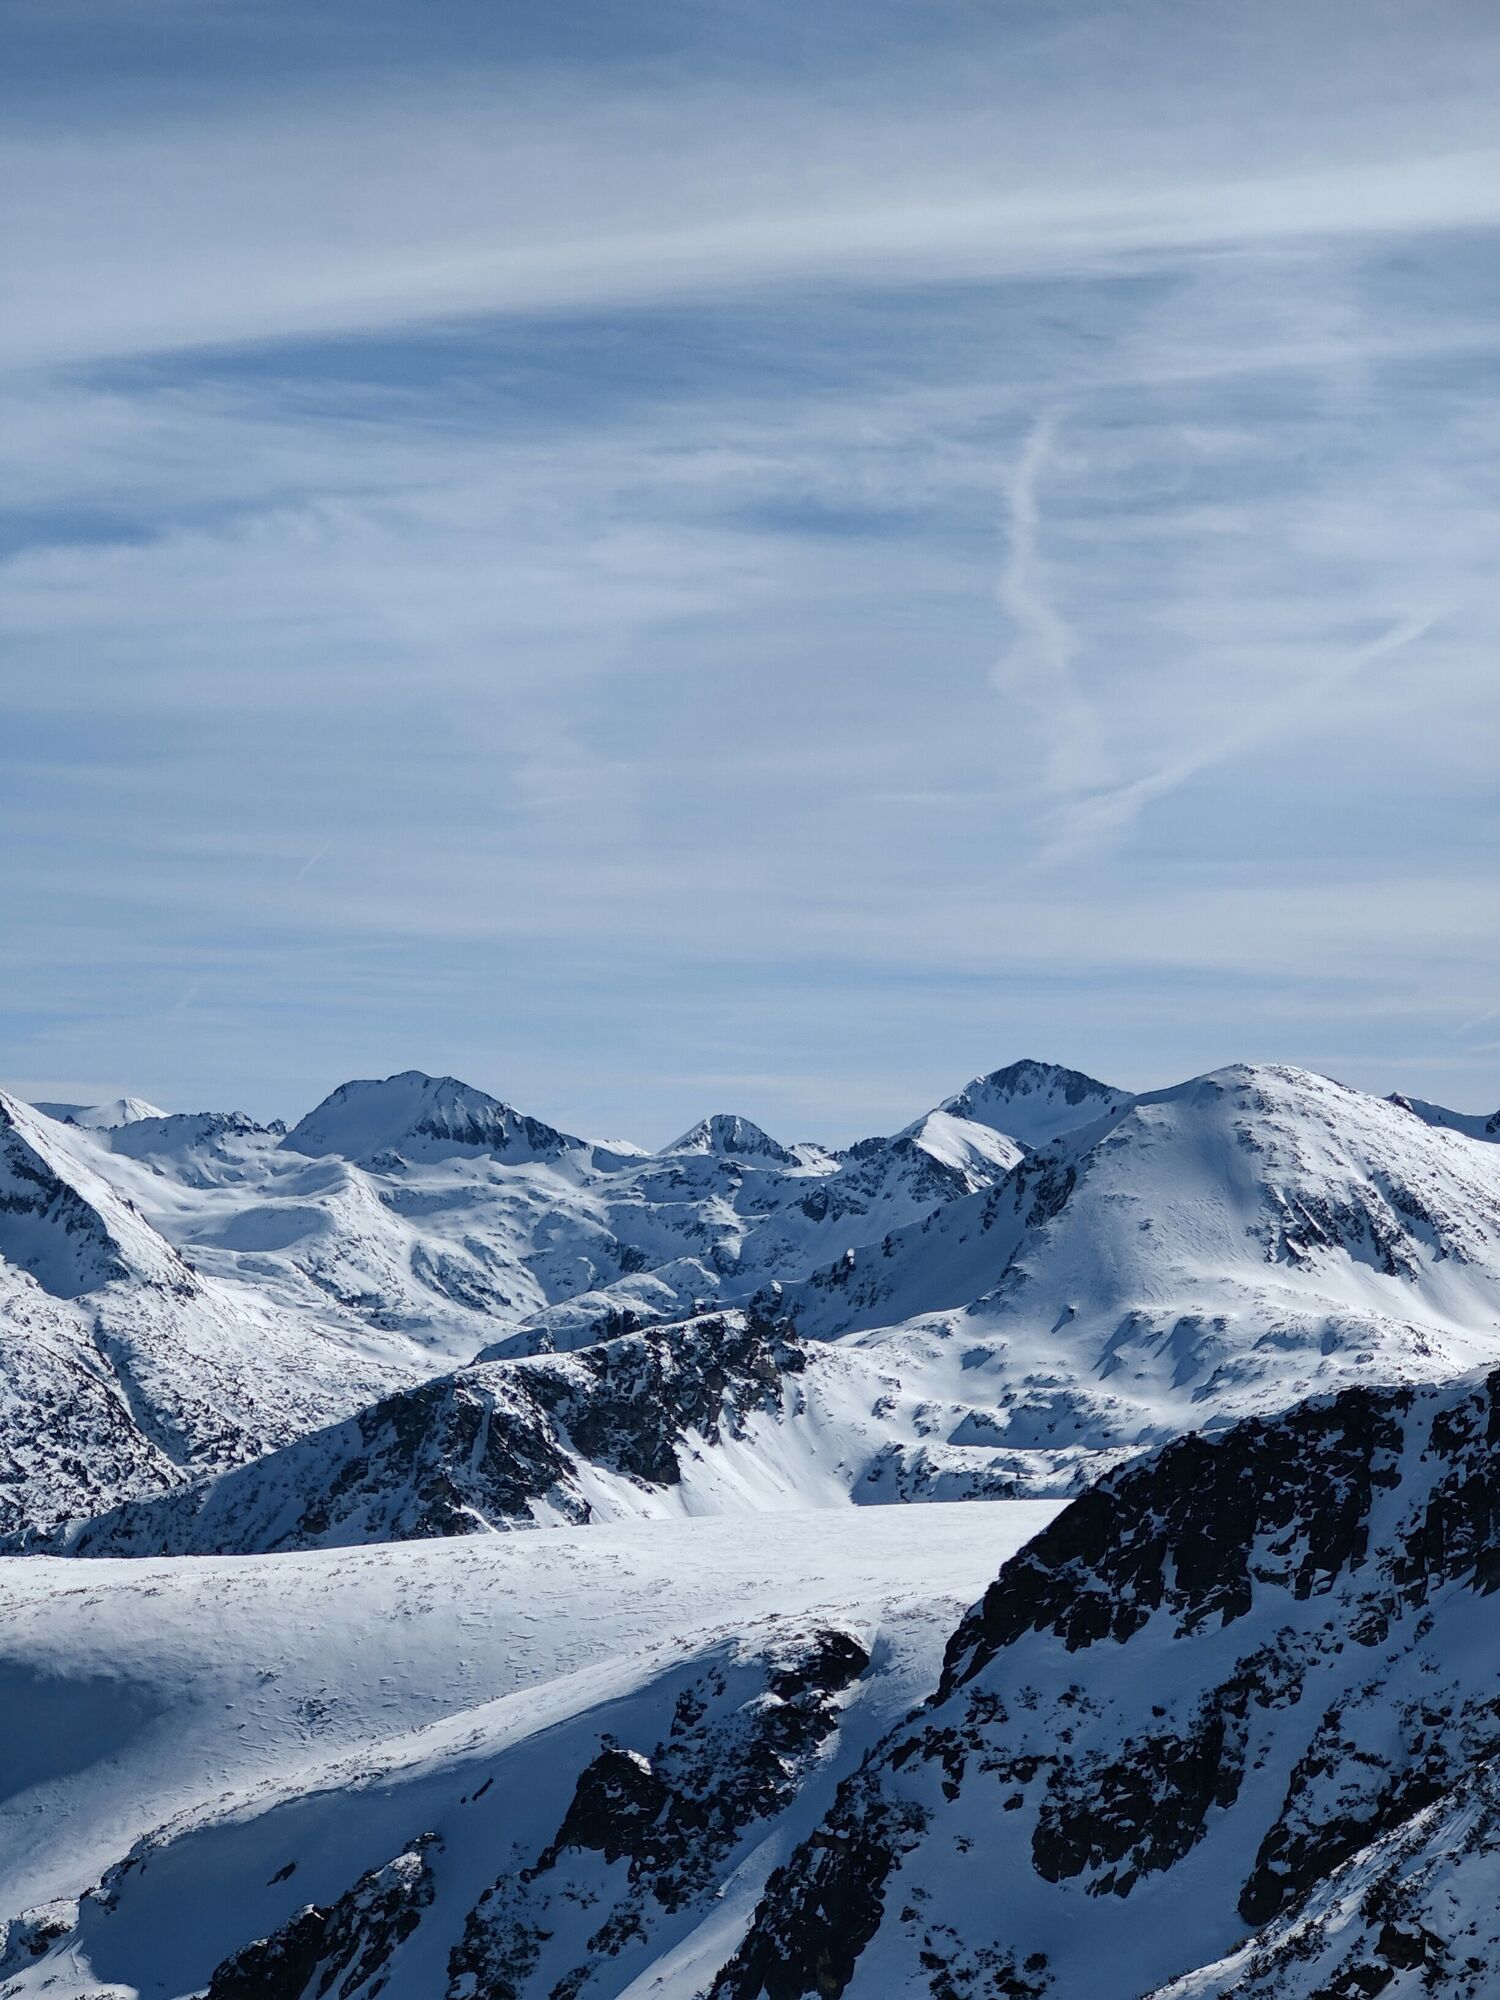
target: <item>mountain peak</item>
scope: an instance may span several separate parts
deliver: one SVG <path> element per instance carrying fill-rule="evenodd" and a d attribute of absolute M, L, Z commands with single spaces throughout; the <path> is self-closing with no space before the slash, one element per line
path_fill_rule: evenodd
<path fill-rule="evenodd" d="M 941 1103 L 940 1111 L 1000 1131 L 1027 1150 L 1036 1150 L 1068 1131 L 1118 1112 L 1131 1100 L 1129 1095 L 1074 1069 L 1025 1057 L 995 1071 L 974 1078 L 963 1090 Z"/>
<path fill-rule="evenodd" d="M 797 1164 L 797 1156 L 751 1121 L 734 1114 L 716 1113 L 702 1120 L 663 1150 L 668 1153 L 714 1154 L 721 1157 L 748 1158 L 789 1166 Z"/>
<path fill-rule="evenodd" d="M 387 1152 L 463 1147 L 486 1151 L 517 1161 L 549 1159 L 582 1147 L 583 1143 L 450 1076 L 434 1077 L 412 1069 L 383 1079 L 354 1079 L 340 1086 L 293 1127 L 283 1142 L 287 1149 L 317 1156 L 333 1154 L 356 1161 Z"/>

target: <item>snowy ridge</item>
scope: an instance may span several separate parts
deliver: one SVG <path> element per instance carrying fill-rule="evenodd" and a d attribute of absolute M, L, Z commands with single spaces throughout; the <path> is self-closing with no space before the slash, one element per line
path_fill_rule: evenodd
<path fill-rule="evenodd" d="M 1460 1113 L 1426 1101 L 1393 1093 L 1390 1101 L 1409 1111 L 1425 1123 L 1439 1129 L 1455 1131 L 1475 1139 L 1500 1141 L 1500 1110 L 1487 1115 Z"/>
<path fill-rule="evenodd" d="M 141 1120 L 166 1118 L 167 1114 L 145 1100 L 131 1096 L 125 1096 L 105 1104 L 93 1105 L 53 1102 L 38 1102 L 32 1107 L 50 1118 L 84 1129 L 99 1131 L 112 1131 Z"/>
<path fill-rule="evenodd" d="M 43 1290 L 59 1298 L 73 1298 L 108 1283 L 129 1278 L 184 1293 L 194 1289 L 193 1275 L 182 1259 L 92 1167 L 54 1122 L 0 1093 L 0 1255 L 11 1268 L 28 1274 Z"/>
<path fill-rule="evenodd" d="M 565 1355 L 482 1364 L 401 1392 L 252 1462 L 155 1496 L 127 1501 L 92 1518 L 0 1537 L 0 1553 L 53 1552 L 92 1557 L 244 1555 L 640 1518 L 661 1519 L 974 1498 L 1061 1495 L 1078 1485 L 1078 1454 L 1009 1451 L 972 1403 L 937 1401 L 919 1377 L 906 1382 L 864 1353 L 798 1341 L 790 1326 L 749 1311 L 618 1336 Z"/>

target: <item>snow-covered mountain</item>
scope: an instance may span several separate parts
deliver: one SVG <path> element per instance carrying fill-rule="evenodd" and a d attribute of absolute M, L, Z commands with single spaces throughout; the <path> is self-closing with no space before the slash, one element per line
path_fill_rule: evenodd
<path fill-rule="evenodd" d="M 451 1077 L 436 1078 L 411 1070 L 383 1080 L 357 1080 L 342 1085 L 291 1129 L 283 1143 L 289 1149 L 315 1158 L 333 1154 L 356 1163 L 393 1154 L 408 1162 L 457 1149 L 480 1151 L 515 1160 L 558 1160 L 570 1152 L 583 1152 L 585 1144 Z"/>
<path fill-rule="evenodd" d="M 1129 2000 L 1145 1995 L 1492 1994 L 1500 1977 L 1492 1896 L 1500 1844 L 1493 1808 L 1500 1740 L 1494 1661 L 1500 1637 L 1500 1373 L 1440 1388 L 1346 1391 L 1211 1439 L 1187 1438 L 1085 1494 L 1010 1562 L 953 1634 L 936 1695 L 843 1784 L 831 1812 L 772 1877 L 747 1937 L 710 1987 L 715 2000 L 996 1993 Z"/>
<path fill-rule="evenodd" d="M 894 1135 L 827 1149 L 715 1114 L 657 1154 L 577 1139 L 464 1084 L 414 1073 L 344 1086 L 288 1132 L 230 1112 L 63 1121 L 0 1098 L 0 1553 L 0 1647 L 10 1747 L 0 1754 L 0 1992 L 72 2000 L 308 2000 L 764 2000 L 919 1995 L 931 2000 L 1255 2000 L 1492 1993 L 1500 1986 L 1500 1728 L 1493 1670 L 1500 1580 L 1500 1151 L 1485 1123 L 1277 1066 L 1237 1067 L 1140 1097 L 1031 1062 L 990 1074 Z"/>
<path fill-rule="evenodd" d="M 97 1135 L 59 1123 L 0 1095 L 0 1532 L 91 1515 L 129 1494 L 158 1492 L 191 1477 L 255 1457 L 412 1376 L 376 1354 L 367 1338 L 338 1341 L 251 1289 L 205 1277 L 103 1176 Z"/>
<path fill-rule="evenodd" d="M 167 1115 L 144 1099 L 132 1096 L 126 1096 L 103 1104 L 89 1105 L 59 1102 L 39 1102 L 32 1107 L 54 1120 L 90 1130 L 115 1130 L 142 1120 L 160 1119 Z"/>
<path fill-rule="evenodd" d="M 734 1520 L 624 1525 L 223 1564 L 106 1564 L 86 1591 L 66 1560 L 9 1565 L 0 1667 L 94 1731 L 88 1764 L 56 1729 L 28 1751 L 28 1790 L 0 1808 L 0 1893 L 15 1911 L 4 1968 L 14 1993 L 118 1993 L 303 1995 L 320 1979 L 411 1995 L 750 2000 L 1002 1994 L 1120 1999 L 1491 1991 L 1500 1968 L 1494 1919 L 1500 1371 L 1448 1385 L 1344 1391 L 1217 1435 L 1185 1438 L 1106 1479 L 1058 1514 L 1034 1502 L 766 1517 L 747 1538 Z M 999 1574 L 951 1625 L 938 1670 L 943 1594 L 990 1555 Z M 102 1731 L 93 1675 L 118 1687 Z"/>
<path fill-rule="evenodd" d="M 1131 1097 L 1082 1073 L 1031 1059 L 1024 1059 L 974 1079 L 939 1108 L 946 1114 L 994 1129 L 1026 1151 L 1049 1144 L 1063 1134 L 1121 1111 Z"/>
<path fill-rule="evenodd" d="M 1004 1176 L 1020 1150 L 987 1127 L 935 1112 L 901 1133 L 836 1152 L 810 1145 L 785 1147 L 740 1117 L 715 1115 L 657 1155 L 583 1142 L 458 1081 L 413 1073 L 343 1085 L 285 1134 L 233 1112 L 151 1117 L 91 1134 L 91 1163 L 203 1272 L 247 1286 L 344 1339 L 373 1334 L 393 1364 L 418 1377 L 484 1350 L 517 1354 L 585 1344 L 627 1313 L 632 1321 L 676 1319 L 704 1304 L 747 1297 L 764 1283 L 805 1274 L 834 1254 Z"/>
<path fill-rule="evenodd" d="M 1423 1124 L 1402 1107 L 1289 1067 L 1241 1066 L 1143 1097 L 1031 1154 L 995 1188 L 960 1200 L 784 1289 L 781 1304 L 804 1336 L 857 1336 L 905 1380 L 960 1355 L 971 1398 L 986 1383 L 995 1439 L 1017 1447 L 1141 1443 L 1288 1403 L 1348 1380 L 1444 1379 L 1500 1356 L 1500 1150 Z"/>
<path fill-rule="evenodd" d="M 394 1395 L 245 1465 L 108 1509 L 90 1520 L 0 1537 L 0 1554 L 44 1551 L 97 1557 L 250 1554 L 642 1518 L 657 1519 L 1061 1493 L 1077 1485 L 1080 1453 L 1009 1450 L 973 1401 L 945 1400 L 920 1373 L 905 1381 L 866 1349 L 798 1340 L 792 1328 L 750 1310 L 627 1334 L 563 1355 L 480 1364 Z"/>
<path fill-rule="evenodd" d="M 132 1509 L 129 1483 L 92 1505 L 6 1521 L 55 1545 L 65 1516 L 110 1514 L 73 1538 L 80 1550 L 258 1549 L 381 1534 L 449 1532 L 661 1505 L 578 1435 L 553 1434 L 510 1364 L 547 1349 L 617 1359 L 649 1327 L 671 1370 L 705 1371 L 701 1306 L 716 1296 L 747 1301 L 714 1321 L 731 1345 L 749 1318 L 780 1320 L 799 1360 L 756 1416 L 752 1450 L 654 1407 L 640 1418 L 690 1442 L 693 1504 L 885 1501 L 1071 1491 L 1121 1456 L 1354 1380 L 1439 1380 L 1500 1359 L 1500 1151 L 1302 1071 L 1242 1067 L 1133 1100 L 1025 1155 L 951 1112 L 836 1153 L 780 1147 L 740 1121 L 711 1119 L 663 1155 L 625 1159 L 563 1138 L 489 1100 L 398 1079 L 367 1163 L 307 1156 L 285 1139 L 233 1118 L 142 1121 L 126 1155 L 81 1132 L 60 1135 L 140 1191 L 225 1298 L 265 1298 L 326 1364 L 354 1349 L 386 1369 L 387 1401 L 355 1418 L 346 1383 L 319 1408 L 303 1383 L 297 1402 L 307 1449 L 221 1480 L 248 1453 L 242 1444 L 141 1487 L 141 1498 L 188 1480 L 180 1497 Z M 476 1365 L 445 1375 L 446 1349 L 489 1331 Z M 372 1086 L 360 1086 L 353 1145 L 370 1138 Z M 831 1262 L 800 1277 L 816 1248 L 853 1239 Z M 510 1165 L 496 1155 L 520 1128 L 528 1158 Z M 499 1472 L 471 1456 L 478 1424 Z M 517 1486 L 508 1468 L 516 1455 L 535 1469 Z M 876 1241 L 857 1236 L 896 1216 Z"/>

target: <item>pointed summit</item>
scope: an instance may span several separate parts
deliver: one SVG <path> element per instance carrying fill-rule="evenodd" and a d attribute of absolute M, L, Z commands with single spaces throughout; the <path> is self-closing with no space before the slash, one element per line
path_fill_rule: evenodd
<path fill-rule="evenodd" d="M 977 1078 L 939 1107 L 941 1111 L 1000 1131 L 1026 1150 L 1037 1150 L 1066 1132 L 1119 1112 L 1130 1100 L 1130 1095 L 1080 1072 L 1050 1063 L 1024 1059 Z"/>
<path fill-rule="evenodd" d="M 727 1158 L 746 1158 L 781 1166 L 798 1165 L 797 1156 L 750 1120 L 731 1114 L 718 1113 L 704 1119 L 662 1151 L 666 1153 L 712 1154 Z"/>

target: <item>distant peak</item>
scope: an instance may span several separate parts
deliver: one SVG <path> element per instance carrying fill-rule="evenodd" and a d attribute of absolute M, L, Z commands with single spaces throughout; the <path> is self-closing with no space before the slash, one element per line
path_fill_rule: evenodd
<path fill-rule="evenodd" d="M 1067 1131 L 1122 1110 L 1132 1096 L 1082 1072 L 1053 1063 L 1024 1058 L 976 1078 L 938 1108 L 945 1113 L 991 1127 L 1030 1151 L 1044 1146 Z"/>
<path fill-rule="evenodd" d="M 663 1150 L 668 1153 L 695 1153 L 758 1159 L 789 1166 L 797 1164 L 796 1156 L 752 1121 L 733 1114 L 718 1113 L 704 1119 Z"/>
<path fill-rule="evenodd" d="M 354 1079 L 340 1086 L 293 1127 L 283 1142 L 287 1148 L 316 1156 L 333 1154 L 356 1161 L 386 1152 L 456 1146 L 486 1151 L 518 1161 L 547 1159 L 581 1147 L 584 1143 L 451 1076 L 434 1077 L 415 1069 L 380 1079 Z"/>
<path fill-rule="evenodd" d="M 169 1115 L 148 1101 L 132 1096 L 124 1096 L 103 1104 L 90 1105 L 55 1102 L 36 1102 L 32 1108 L 55 1120 L 89 1130 L 108 1130 L 149 1119 L 163 1119 Z"/>

